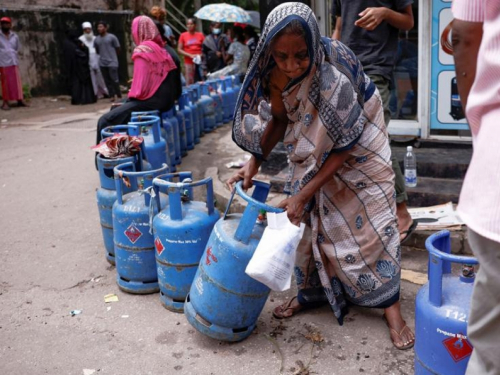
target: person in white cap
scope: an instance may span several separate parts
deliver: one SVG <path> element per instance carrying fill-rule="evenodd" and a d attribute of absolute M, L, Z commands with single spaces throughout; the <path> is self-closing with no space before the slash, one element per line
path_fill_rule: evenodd
<path fill-rule="evenodd" d="M 108 90 L 100 70 L 99 63 L 99 56 L 96 51 L 94 44 L 95 37 L 92 30 L 92 26 L 90 22 L 85 22 L 82 24 L 83 34 L 79 38 L 80 41 L 86 45 L 89 51 L 89 62 L 91 77 L 95 95 L 99 98 L 101 98 L 105 96 L 109 96 Z"/>

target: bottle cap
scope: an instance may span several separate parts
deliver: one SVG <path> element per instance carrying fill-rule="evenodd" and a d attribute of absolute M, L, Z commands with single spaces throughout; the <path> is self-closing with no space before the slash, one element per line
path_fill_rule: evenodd
<path fill-rule="evenodd" d="M 407 146 L 407 152 L 412 152 L 413 151 L 413 147 L 411 146 Z"/>

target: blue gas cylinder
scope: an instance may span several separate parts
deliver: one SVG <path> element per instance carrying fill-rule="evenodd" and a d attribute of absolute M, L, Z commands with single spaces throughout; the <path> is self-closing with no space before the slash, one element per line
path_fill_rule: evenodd
<path fill-rule="evenodd" d="M 128 124 L 136 126 L 140 129 L 140 134 L 144 139 L 144 147 L 146 155 L 146 158 L 150 163 L 153 169 L 157 169 L 168 162 L 167 153 L 167 145 L 165 139 L 161 137 L 160 133 L 161 123 L 160 118 L 156 116 L 142 116 L 138 117 L 133 117 Z"/>
<path fill-rule="evenodd" d="M 474 280 L 474 265 L 479 262 L 473 257 L 451 255 L 450 231 L 441 231 L 430 236 L 426 241 L 426 247 L 429 252 L 428 282 L 419 291 L 416 298 L 415 331 L 415 374 L 424 374 L 457 375 L 464 374 L 473 348 L 467 337 L 467 326 Z M 459 277 L 451 273 L 451 263 L 462 263 L 462 273 Z"/>
<path fill-rule="evenodd" d="M 173 108 L 170 109 L 170 110 L 162 114 L 169 121 L 172 128 L 172 130 L 174 138 L 175 158 L 175 162 L 173 162 L 177 165 L 181 164 L 182 157 L 181 150 L 181 142 L 179 132 L 179 123 L 176 116 Z"/>
<path fill-rule="evenodd" d="M 116 134 L 126 134 L 130 136 L 140 136 L 140 131 L 139 127 L 132 125 L 114 125 L 102 129 L 101 134 L 102 139 L 110 137 Z M 145 159 L 146 155 L 144 141 L 140 147 L 140 152 L 136 160 L 136 170 L 143 171 L 147 171 L 152 169 L 151 164 Z M 113 190 L 114 188 L 114 181 L 113 183 Z"/>
<path fill-rule="evenodd" d="M 192 172 L 182 172 L 177 174 L 167 174 L 154 179 L 153 184 L 159 188 L 164 188 L 168 191 L 169 201 L 168 207 L 155 216 L 153 223 L 155 242 L 158 279 L 160 288 L 160 302 L 168 309 L 175 312 L 183 312 L 185 300 L 190 288 L 204 250 L 212 230 L 220 215 L 219 211 L 214 209 L 213 190 L 212 178 L 192 182 Z M 207 194 L 206 202 L 193 201 L 192 188 L 205 185 Z M 174 178 L 179 180 L 181 182 L 173 182 Z"/>
<path fill-rule="evenodd" d="M 205 133 L 210 132 L 216 127 L 216 121 L 215 104 L 214 100 L 210 95 L 209 89 L 209 85 L 205 83 L 201 83 L 200 86 L 201 95 L 199 98 L 199 102 L 201 103 L 203 112 L 203 129 Z"/>
<path fill-rule="evenodd" d="M 158 110 L 151 110 L 149 111 L 135 111 L 131 113 L 131 122 L 132 120 L 133 122 L 132 118 L 136 117 L 149 116 L 153 116 L 160 117 L 160 111 Z M 165 135 L 165 131 L 162 128 L 162 126 L 160 126 L 161 136 L 165 139 L 166 139 Z M 138 120 L 141 121 L 143 120 Z"/>
<path fill-rule="evenodd" d="M 150 144 L 155 142 L 154 141 L 153 133 L 152 129 L 147 127 L 139 126 L 137 124 L 142 123 L 151 119 L 153 115 L 146 115 L 141 114 L 137 115 L 132 115 L 129 124 L 136 124 L 129 126 L 136 126 L 139 132 L 137 133 L 144 137 L 144 149 L 146 154 L 146 148 L 148 148 L 148 152 L 151 152 L 151 148 L 158 147 L 158 146 Z M 158 119 L 160 123 L 159 127 L 160 131 L 160 141 L 162 145 L 165 140 L 165 150 L 166 162 L 169 167 L 169 172 L 175 172 L 176 170 L 175 165 L 172 170 L 169 166 L 173 165 L 173 159 L 171 159 L 171 155 L 168 141 L 167 140 L 167 132 L 163 125 L 161 118 L 155 114 L 154 117 Z M 155 112 L 159 113 L 159 111 L 149 111 L 151 112 Z M 141 112 L 133 112 L 136 113 L 143 113 Z"/>
<path fill-rule="evenodd" d="M 180 161 L 177 160 L 175 150 L 175 145 L 174 130 L 172 125 L 166 113 L 161 113 L 161 126 L 165 133 L 165 137 L 164 138 L 167 144 L 167 159 L 169 163 L 169 168 L 170 172 L 176 172 L 176 165 L 180 164 Z"/>
<path fill-rule="evenodd" d="M 233 86 L 233 90 L 235 91 L 237 98 L 239 95 L 239 94 L 241 87 L 241 76 L 239 75 L 234 75 L 232 76 L 231 77 Z"/>
<path fill-rule="evenodd" d="M 189 87 L 185 89 L 188 95 L 189 99 L 189 108 L 191 109 L 193 122 L 193 131 L 194 143 L 196 144 L 200 143 L 200 129 L 198 107 L 196 103 L 196 98 L 195 89 L 191 87 Z M 200 109 L 201 111 L 201 106 Z"/>
<path fill-rule="evenodd" d="M 137 122 L 145 121 L 141 118 L 144 116 L 155 116 L 161 118 L 159 110 L 151 110 L 149 111 L 136 111 L 131 113 L 131 122 Z M 169 152 L 170 152 L 168 148 L 169 147 L 167 139 L 167 134 L 166 130 L 163 126 L 162 122 L 160 122 L 160 134 L 162 138 L 166 140 L 167 146 L 167 150 L 166 148 L 168 164 L 170 167 L 170 161 L 168 160 L 169 156 Z M 175 171 L 170 171 L 173 172 Z"/>
<path fill-rule="evenodd" d="M 116 192 L 113 169 L 117 165 L 130 162 L 136 164 L 136 162 L 139 158 L 133 156 L 114 159 L 105 158 L 99 154 L 97 157 L 97 161 L 100 183 L 100 188 L 97 189 L 96 196 L 104 245 L 107 261 L 111 264 L 115 265 L 115 256 L 113 238 L 112 208 L 117 196 Z M 128 193 L 137 189 L 136 185 L 132 185 L 129 187 L 125 187 L 124 191 Z"/>
<path fill-rule="evenodd" d="M 210 80 L 206 82 L 209 86 L 210 95 L 214 100 L 215 111 L 216 117 L 216 127 L 221 127 L 224 123 L 224 113 L 221 92 L 219 85 L 219 80 Z"/>
<path fill-rule="evenodd" d="M 159 291 L 155 257 L 154 240 L 152 232 L 152 217 L 158 212 L 158 208 L 151 196 L 154 191 L 152 187 L 153 178 L 167 171 L 166 163 L 159 169 L 143 172 L 131 172 L 126 170 L 133 167 L 133 163 L 124 163 L 114 168 L 114 175 L 117 195 L 117 199 L 113 206 L 113 229 L 116 267 L 117 273 L 117 283 L 120 289 L 126 292 L 136 294 L 144 294 L 153 293 Z M 123 195 L 124 186 L 123 177 L 135 183 L 142 190 Z M 159 193 L 159 199 L 163 208 L 166 204 L 168 199 L 166 195 Z"/>
<path fill-rule="evenodd" d="M 223 119 L 223 123 L 227 123 L 229 122 L 231 117 L 232 117 L 232 112 L 230 111 L 231 105 L 231 99 L 229 91 L 226 90 L 226 85 L 225 80 L 226 79 L 222 78 L 217 81 L 219 81 L 220 93 L 222 99 Z"/>
<path fill-rule="evenodd" d="M 201 259 L 198 269 L 186 300 L 184 311 L 189 323 L 202 333 L 216 339 L 227 341 L 239 341 L 249 336 L 255 327 L 270 291 L 268 287 L 245 274 L 245 270 L 262 236 L 264 229 L 264 225 L 255 223 L 261 209 L 270 212 L 282 212 L 282 210 L 263 204 L 269 192 L 270 185 L 262 182 L 254 181 L 255 188 L 252 197 L 245 195 L 240 182 L 236 184 L 236 189 L 239 195 L 249 203 L 243 214 L 226 214 L 215 225 Z"/>
<path fill-rule="evenodd" d="M 223 79 L 224 83 L 224 87 L 229 103 L 228 108 L 229 114 L 227 122 L 229 122 L 233 120 L 233 115 L 236 104 L 236 99 L 237 93 L 234 91 L 231 77 L 226 77 Z"/>
<path fill-rule="evenodd" d="M 186 146 L 188 150 L 194 149 L 194 141 L 193 116 L 191 108 L 189 106 L 189 95 L 187 91 L 183 91 L 179 100 L 179 111 L 184 114 L 186 133 Z"/>
<path fill-rule="evenodd" d="M 201 101 L 200 103 L 201 93 L 201 88 L 199 84 L 194 84 L 190 86 L 193 90 L 193 99 L 195 104 L 198 111 L 199 125 L 199 135 L 200 137 L 204 136 L 205 132 L 204 131 L 203 107 Z"/>
<path fill-rule="evenodd" d="M 181 154 L 183 157 L 187 155 L 188 151 L 187 146 L 187 142 L 186 127 L 185 120 L 183 112 L 179 110 L 178 106 L 175 106 L 174 111 L 174 113 L 178 121 L 179 131 L 179 135 L 181 150 Z"/>

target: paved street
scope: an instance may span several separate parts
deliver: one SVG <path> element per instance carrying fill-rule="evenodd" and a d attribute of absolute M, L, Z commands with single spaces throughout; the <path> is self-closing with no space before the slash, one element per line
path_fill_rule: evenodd
<path fill-rule="evenodd" d="M 0 374 L 201 374 L 279 374 L 281 367 L 284 374 L 413 374 L 413 351 L 397 351 L 392 344 L 380 311 L 353 307 L 341 328 L 328 307 L 302 313 L 281 323 L 271 317 L 272 308 L 295 294 L 295 289 L 282 293 L 272 293 L 259 320 L 257 330 L 246 341 L 231 344 L 213 340 L 200 334 L 191 327 L 183 315 L 170 312 L 161 306 L 158 295 L 137 296 L 121 292 L 115 282 L 116 270 L 105 261 L 95 195 L 99 182 L 90 145 L 95 141 L 95 127 L 99 114 L 95 110 L 105 111 L 109 104 L 100 102 L 98 107 L 80 109 L 71 113 L 59 113 L 55 108 L 41 108 L 18 121 L 12 109 L 8 122 L 0 123 L 0 205 L 1 209 L 0 270 Z M 222 181 L 232 172 L 223 165 L 244 155 L 232 142 L 229 124 L 202 138 L 202 143 L 183 160 L 182 170 L 192 170 L 196 178 L 203 177 L 209 167 L 217 167 Z M 415 281 L 425 273 L 426 253 L 404 250 L 404 278 Z M 402 281 L 402 309 L 409 326 L 414 327 L 414 301 L 419 285 L 408 281 Z M 104 295 L 117 293 L 119 302 L 104 303 Z M 71 317 L 70 310 L 81 309 L 82 314 Z"/>

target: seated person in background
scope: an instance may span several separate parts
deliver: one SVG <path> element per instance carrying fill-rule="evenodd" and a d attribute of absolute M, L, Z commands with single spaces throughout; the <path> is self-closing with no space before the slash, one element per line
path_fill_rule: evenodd
<path fill-rule="evenodd" d="M 226 63 L 229 65 L 222 69 L 208 75 L 208 79 L 216 78 L 224 76 L 242 74 L 246 73 L 250 57 L 250 51 L 248 47 L 245 43 L 245 38 L 243 34 L 243 29 L 240 27 L 234 27 L 233 31 L 234 35 L 234 39 L 229 48 L 227 52 L 226 59 Z"/>
<path fill-rule="evenodd" d="M 104 115 L 98 120 L 96 144 L 101 141 L 101 130 L 108 126 L 114 125 L 127 124 L 130 120 L 132 112 L 139 111 L 159 110 L 163 112 L 171 108 L 182 92 L 180 81 L 180 72 L 173 59 L 165 50 L 162 38 L 155 23 L 148 16 L 139 16 L 134 19 L 132 25 L 132 35 L 134 42 L 137 46 L 134 50 L 132 56 L 134 63 L 133 80 L 127 101 L 122 105 Z"/>

